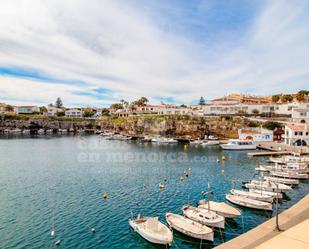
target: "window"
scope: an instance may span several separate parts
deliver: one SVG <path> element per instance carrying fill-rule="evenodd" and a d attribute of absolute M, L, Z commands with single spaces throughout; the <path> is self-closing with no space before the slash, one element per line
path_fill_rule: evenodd
<path fill-rule="evenodd" d="M 298 132 L 294 132 L 294 135 L 297 136 L 298 134 Z"/>

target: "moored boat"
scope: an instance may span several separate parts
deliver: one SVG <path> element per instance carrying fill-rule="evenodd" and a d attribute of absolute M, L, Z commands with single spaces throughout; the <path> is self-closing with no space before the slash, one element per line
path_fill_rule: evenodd
<path fill-rule="evenodd" d="M 179 232 L 191 237 L 204 240 L 213 241 L 214 241 L 214 233 L 213 229 L 210 228 L 205 225 L 199 223 L 191 220 L 183 216 L 176 214 L 170 213 L 166 213 L 166 220 L 170 227 L 171 227 Z"/>
<path fill-rule="evenodd" d="M 138 215 L 137 219 L 133 220 L 129 220 L 129 224 L 133 229 L 135 231 L 139 234 L 146 240 L 152 243 L 157 244 L 167 245 L 171 245 L 173 240 L 173 235 L 171 230 L 165 225 L 158 220 L 158 217 L 140 217 L 140 215 Z"/>
<path fill-rule="evenodd" d="M 271 182 L 272 181 L 265 181 L 251 180 L 250 182 L 245 184 L 245 187 L 251 189 L 258 189 L 273 192 L 286 192 L 292 189 L 291 187 L 284 184 Z"/>
<path fill-rule="evenodd" d="M 237 205 L 249 208 L 264 210 L 272 211 L 272 204 L 267 202 L 263 202 L 261 201 L 255 200 L 241 196 L 238 196 L 230 194 L 226 194 L 226 199 L 232 203 L 233 203 Z"/>
<path fill-rule="evenodd" d="M 198 208 L 206 209 L 215 212 L 219 215 L 224 217 L 225 218 L 235 218 L 241 215 L 242 214 L 240 210 L 224 202 L 217 202 L 213 201 L 201 200 L 199 203 Z"/>
<path fill-rule="evenodd" d="M 284 178 L 293 179 L 308 179 L 308 174 L 306 173 L 301 173 L 289 171 L 290 172 L 278 171 L 270 171 L 270 173 L 272 176 L 276 176 Z"/>
<path fill-rule="evenodd" d="M 272 196 L 272 197 L 281 199 L 283 198 L 283 194 L 279 192 L 278 193 L 276 192 L 267 191 L 256 189 L 249 189 L 249 192 L 254 193 L 260 194 L 261 195 L 265 195 Z"/>
<path fill-rule="evenodd" d="M 299 180 L 295 179 L 291 179 L 279 177 L 273 176 L 264 176 L 264 179 L 267 180 L 274 182 L 279 183 L 290 185 L 297 185 L 299 184 Z"/>
<path fill-rule="evenodd" d="M 212 146 L 219 145 L 219 141 L 213 140 L 207 140 L 209 141 L 205 141 L 200 145 L 205 146 Z"/>
<path fill-rule="evenodd" d="M 261 201 L 268 202 L 272 203 L 273 201 L 273 197 L 265 194 L 259 194 L 251 192 L 241 190 L 231 189 L 231 194 L 238 196 L 246 197 L 247 198 L 256 200 Z"/>
<path fill-rule="evenodd" d="M 195 221 L 200 223 L 206 225 L 213 227 L 224 228 L 225 224 L 225 220 L 224 217 L 219 215 L 212 211 L 201 208 L 193 207 L 194 206 L 185 205 L 182 209 L 184 215 L 188 218 Z"/>
<path fill-rule="evenodd" d="M 222 149 L 227 150 L 255 150 L 256 148 L 256 146 L 253 141 L 247 140 L 234 139 L 230 139 L 228 143 L 226 144 L 222 144 L 220 145 Z"/>
<path fill-rule="evenodd" d="M 304 163 L 299 164 L 293 163 L 287 163 L 289 164 L 285 164 L 265 165 L 261 165 L 255 170 L 262 171 L 278 171 L 276 170 L 285 171 L 290 171 L 300 173 L 306 173 L 308 172 L 308 168 L 307 164 L 302 164 Z"/>

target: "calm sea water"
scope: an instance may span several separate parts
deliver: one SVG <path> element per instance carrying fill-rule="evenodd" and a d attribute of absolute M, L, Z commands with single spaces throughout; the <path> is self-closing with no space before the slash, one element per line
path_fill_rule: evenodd
<path fill-rule="evenodd" d="M 128 220 L 132 215 L 159 216 L 160 220 L 165 222 L 164 216 L 166 211 L 181 213 L 181 207 L 188 203 L 194 205 L 203 198 L 201 191 L 207 191 L 208 182 L 214 194 L 212 198 L 216 200 L 224 200 L 224 194 L 230 190 L 232 179 L 244 180 L 252 178 L 255 172 L 254 167 L 267 158 L 248 158 L 246 152 L 232 152 L 222 151 L 219 147 L 197 148 L 185 148 L 183 144 L 162 146 L 134 142 L 104 141 L 99 136 L 71 137 L 44 136 L 33 138 L 0 138 L 0 248 L 53 248 L 56 240 L 61 239 L 61 248 L 160 248 L 145 241 L 129 228 Z M 244 216 L 228 222 L 224 231 L 216 231 L 214 243 L 203 242 L 202 248 L 209 248 L 233 238 L 263 222 L 274 214 L 243 209 Z M 309 192 L 309 182 L 304 182 L 290 192 L 280 205 L 280 212 L 289 207 Z M 200 248 L 200 242 L 175 232 L 173 248 Z M 186 168 L 191 168 L 190 176 L 181 181 L 180 177 Z M 55 230 L 55 237 L 51 239 L 50 232 L 53 223 Z M 224 155 L 228 159 L 218 163 L 217 159 Z M 159 190 L 159 183 L 165 183 L 165 189 Z M 105 201 L 101 195 L 106 192 L 108 197 Z M 96 229 L 96 234 L 90 231 L 91 226 Z"/>

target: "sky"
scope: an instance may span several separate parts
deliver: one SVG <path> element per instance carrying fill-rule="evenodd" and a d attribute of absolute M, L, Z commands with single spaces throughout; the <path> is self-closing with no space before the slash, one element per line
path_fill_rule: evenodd
<path fill-rule="evenodd" d="M 104 107 L 123 99 L 130 102 L 142 96 L 146 97 L 153 103 L 196 103 L 202 95 L 208 100 L 233 92 L 265 96 L 270 94 L 295 92 L 302 89 L 309 90 L 309 1 L 301 0 L 150 0 L 0 0 L 0 101 L 17 105 L 45 105 L 55 102 L 57 97 L 61 97 L 65 106 L 89 106 Z"/>

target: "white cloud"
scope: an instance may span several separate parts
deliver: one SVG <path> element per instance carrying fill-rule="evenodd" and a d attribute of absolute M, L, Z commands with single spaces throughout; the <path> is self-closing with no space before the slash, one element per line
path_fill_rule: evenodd
<path fill-rule="evenodd" d="M 13 66 L 35 68 L 57 78 L 82 80 L 90 85 L 86 86 L 57 85 L 4 77 L 0 77 L 0 89 L 7 91 L 5 97 L 24 100 L 23 92 L 18 89 L 30 85 L 26 98 L 49 102 L 59 95 L 69 104 L 78 103 L 101 104 L 98 100 L 89 97 L 73 95 L 75 91 L 85 92 L 97 87 L 112 89 L 114 98 L 126 98 L 131 100 L 141 96 L 154 97 L 158 96 L 174 98 L 180 102 L 189 102 L 203 94 L 206 98 L 216 97 L 231 91 L 241 91 L 262 94 L 272 93 L 276 91 L 292 91 L 305 87 L 308 79 L 309 57 L 309 18 L 306 12 L 308 5 L 306 1 L 268 1 L 254 21 L 252 25 L 236 47 L 225 47 L 225 41 L 219 42 L 216 47 L 211 47 L 178 34 L 173 34 L 161 29 L 154 20 L 134 7 L 128 5 L 128 1 L 94 0 L 89 1 L 79 0 L 55 1 L 22 0 L 3 0 L 0 5 L 0 66 Z"/>

